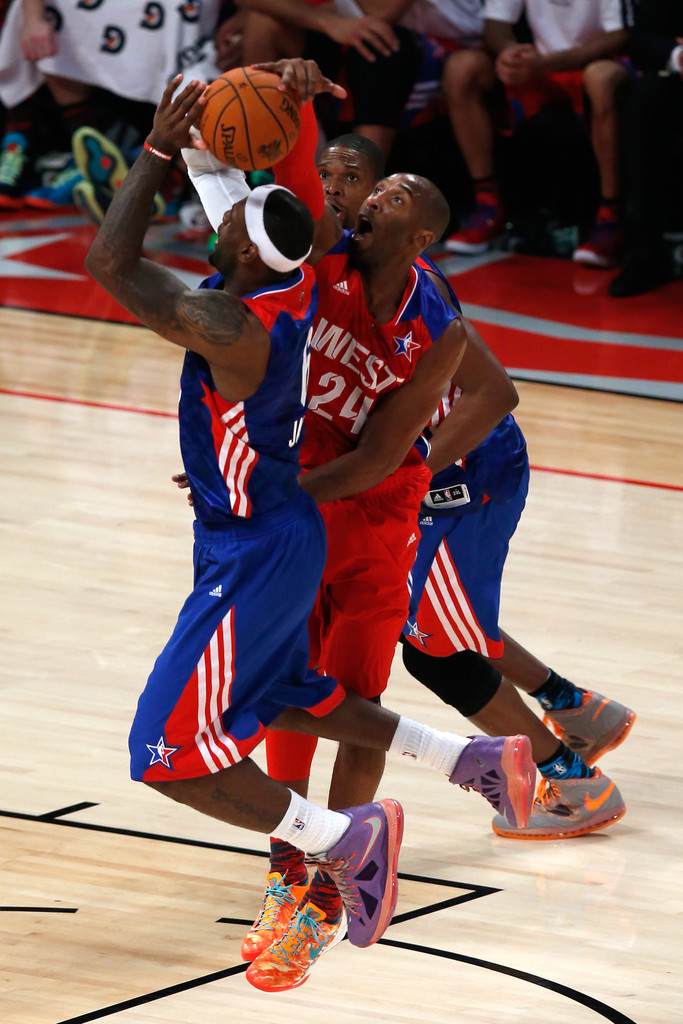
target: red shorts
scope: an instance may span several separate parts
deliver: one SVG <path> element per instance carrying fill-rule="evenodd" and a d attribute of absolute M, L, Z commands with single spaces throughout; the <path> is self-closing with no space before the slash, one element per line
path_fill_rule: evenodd
<path fill-rule="evenodd" d="M 521 110 L 525 118 L 531 118 L 550 103 L 569 102 L 577 114 L 584 114 L 583 70 L 577 70 L 546 74 L 529 82 L 506 86 L 505 91 L 509 104 Z"/>
<path fill-rule="evenodd" d="M 396 644 L 408 614 L 409 594 L 407 581 L 416 553 L 419 537 L 418 516 L 421 501 L 428 489 L 431 476 L 425 466 L 410 469 L 400 468 L 380 486 L 363 495 L 321 505 L 327 532 L 328 552 L 318 596 L 309 623 L 312 667 L 318 665 L 346 688 L 368 698 L 377 697 L 386 689 Z"/>

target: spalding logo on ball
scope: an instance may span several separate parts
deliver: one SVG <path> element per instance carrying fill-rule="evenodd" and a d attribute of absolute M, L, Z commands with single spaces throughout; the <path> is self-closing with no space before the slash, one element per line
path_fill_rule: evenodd
<path fill-rule="evenodd" d="M 281 81 L 280 75 L 248 67 L 231 69 L 213 81 L 207 88 L 207 101 L 198 123 L 199 130 L 210 151 L 221 161 L 244 170 L 262 170 L 272 166 L 285 157 L 297 140 L 301 123 L 301 109 L 297 94 L 291 88 L 283 91 L 279 88 Z"/>

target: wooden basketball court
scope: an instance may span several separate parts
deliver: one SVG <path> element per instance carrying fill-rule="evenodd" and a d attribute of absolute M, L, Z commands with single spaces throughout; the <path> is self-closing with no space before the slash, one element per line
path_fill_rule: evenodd
<path fill-rule="evenodd" d="M 136 325 L 17 308 L 4 273 L 0 370 L 1 534 L 2 724 L 0 728 L 0 1021 L 4 1024 L 73 1024 L 101 1020 L 118 1024 L 263 1024 L 363 1024 L 383 1020 L 398 1024 L 670 1024 L 683 1018 L 681 1009 L 683 816 L 680 759 L 683 711 L 680 689 L 683 607 L 683 411 L 677 402 L 521 381 L 519 416 L 533 465 L 529 502 L 513 542 L 504 583 L 502 625 L 517 639 L 574 682 L 617 698 L 638 712 L 631 735 L 600 764 L 621 789 L 628 808 L 625 819 L 607 830 L 569 841 L 528 842 L 498 838 L 490 829 L 491 807 L 478 795 L 450 787 L 444 778 L 401 763 L 389 763 L 380 794 L 400 798 L 407 814 L 397 913 L 383 940 L 366 951 L 341 943 L 298 991 L 270 997 L 247 985 L 238 946 L 261 901 L 266 838 L 213 822 L 129 781 L 126 739 L 138 695 L 191 584 L 191 511 L 170 478 L 180 467 L 175 411 L 182 353 Z M 386 705 L 444 728 L 467 733 L 469 724 L 407 676 L 396 660 Z M 311 797 L 324 802 L 334 747 L 321 743 Z M 92 287 L 87 293 L 93 308 L 107 300 Z"/>

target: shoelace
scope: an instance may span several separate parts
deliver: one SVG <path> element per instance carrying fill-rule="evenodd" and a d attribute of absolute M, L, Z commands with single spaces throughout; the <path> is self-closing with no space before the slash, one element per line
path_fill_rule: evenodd
<path fill-rule="evenodd" d="M 80 179 L 82 176 L 80 172 L 76 166 L 66 168 L 57 175 L 50 183 L 47 187 L 50 190 L 57 190 L 64 186 L 68 185 L 76 181 L 73 179 Z"/>
<path fill-rule="evenodd" d="M 260 913 L 253 927 L 255 929 L 262 928 L 270 928 L 276 922 L 278 913 L 283 905 L 289 903 L 293 903 L 296 899 L 291 891 L 292 887 L 279 882 L 274 885 L 266 888 L 264 900 Z"/>
<path fill-rule="evenodd" d="M 19 179 L 28 159 L 26 152 L 21 146 L 16 145 L 3 150 L 0 156 L 0 185 L 5 186 L 12 186 L 16 184 Z"/>
<path fill-rule="evenodd" d="M 306 943 L 320 944 L 324 942 L 326 935 L 321 923 L 312 916 L 312 908 L 307 905 L 304 911 L 296 910 L 290 927 L 280 940 L 271 947 L 270 954 L 288 964 L 296 957 Z"/>
<path fill-rule="evenodd" d="M 345 860 L 341 858 L 333 859 L 318 857 L 311 859 L 307 859 L 307 863 L 314 864 L 322 870 L 331 875 L 338 889 L 343 903 L 347 910 L 354 914 L 358 914 L 361 905 L 356 885 L 348 878 L 351 870 L 350 860 Z"/>
<path fill-rule="evenodd" d="M 534 802 L 539 804 L 539 806 L 543 808 L 553 801 L 560 799 L 560 794 L 558 790 L 549 779 L 541 779 Z"/>

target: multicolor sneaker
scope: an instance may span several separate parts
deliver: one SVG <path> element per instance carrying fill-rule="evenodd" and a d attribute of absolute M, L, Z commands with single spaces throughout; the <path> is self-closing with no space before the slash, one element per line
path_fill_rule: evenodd
<path fill-rule="evenodd" d="M 254 987 L 263 991 L 285 991 L 298 987 L 306 981 L 311 971 L 322 955 L 329 951 L 342 941 L 346 933 L 346 915 L 343 908 L 339 922 L 327 923 L 325 913 L 308 900 L 299 908 L 295 909 L 292 920 L 281 938 L 262 953 L 251 963 L 246 973 L 246 978 Z"/>
<path fill-rule="evenodd" d="M 11 132 L 4 136 L 2 150 L 0 154 L 0 209 L 20 209 L 24 204 L 24 198 L 29 186 L 32 172 L 27 138 L 22 132 Z"/>
<path fill-rule="evenodd" d="M 119 148 L 107 137 L 90 126 L 83 126 L 76 131 L 72 138 L 72 151 L 77 165 L 85 181 L 92 185 L 92 189 L 79 189 L 75 196 L 76 203 L 96 224 L 101 224 L 115 191 L 121 184 L 128 172 L 129 166 Z M 166 215 L 166 202 L 160 192 L 154 198 L 150 217 L 155 221 Z"/>
<path fill-rule="evenodd" d="M 103 221 L 107 210 L 114 196 L 104 189 L 98 187 L 88 180 L 80 180 L 73 188 L 73 202 L 95 225 L 100 225 Z M 157 193 L 154 198 L 151 213 L 151 219 L 156 220 L 165 214 L 166 207 L 165 202 L 161 194 Z"/>
<path fill-rule="evenodd" d="M 77 166 L 72 162 L 51 181 L 44 185 L 27 193 L 25 197 L 26 205 L 34 208 L 48 210 L 73 206 L 74 202 L 73 194 L 75 186 L 84 179 Z"/>
<path fill-rule="evenodd" d="M 84 179 L 91 181 L 97 190 L 102 190 L 111 197 L 124 179 L 129 169 L 128 165 L 121 152 L 106 136 L 89 126 L 83 126 L 76 131 L 72 138 L 72 151 L 76 164 Z"/>
<path fill-rule="evenodd" d="M 591 767 L 602 755 L 618 746 L 626 737 L 636 717 L 635 713 L 625 706 L 594 691 L 584 691 L 581 704 L 575 708 L 551 711 L 546 713 L 543 720 L 545 724 L 551 727 L 560 740 L 581 757 Z"/>
<path fill-rule="evenodd" d="M 573 261 L 583 265 L 603 269 L 610 269 L 617 266 L 624 251 L 626 243 L 626 236 L 621 224 L 611 211 L 601 211 L 598 214 L 590 239 L 575 250 L 572 256 Z"/>
<path fill-rule="evenodd" d="M 592 777 L 560 780 L 543 779 L 540 784 L 527 828 L 512 828 L 501 815 L 495 815 L 492 824 L 493 831 L 503 837 L 533 840 L 548 840 L 570 838 L 587 834 L 607 827 L 621 819 L 627 810 L 617 786 L 596 768 Z"/>
<path fill-rule="evenodd" d="M 492 205 L 480 202 L 459 230 L 452 234 L 444 243 L 446 250 L 450 252 L 468 255 L 477 255 L 487 252 L 492 246 L 495 240 L 502 236 L 505 230 L 505 215 L 501 205 Z"/>
<path fill-rule="evenodd" d="M 304 885 L 286 885 L 280 872 L 272 872 L 267 875 L 265 892 L 261 909 L 255 921 L 242 942 L 241 955 L 243 960 L 252 961 L 282 937 L 308 887 L 308 883 Z"/>
<path fill-rule="evenodd" d="M 384 799 L 380 801 L 342 810 L 351 820 L 350 826 L 338 842 L 323 856 L 307 859 L 331 876 L 338 888 L 348 915 L 348 928 L 349 940 L 354 946 L 365 947 L 377 941 L 389 925 L 396 905 L 398 891 L 397 878 L 397 863 L 403 832 L 403 809 L 396 800 Z"/>
<path fill-rule="evenodd" d="M 504 816 L 513 828 L 524 828 L 528 824 L 534 797 L 536 767 L 532 757 L 530 740 L 526 735 L 502 737 L 475 736 L 460 756 L 449 779 L 452 784 L 477 791 L 488 800 L 491 805 Z"/>

